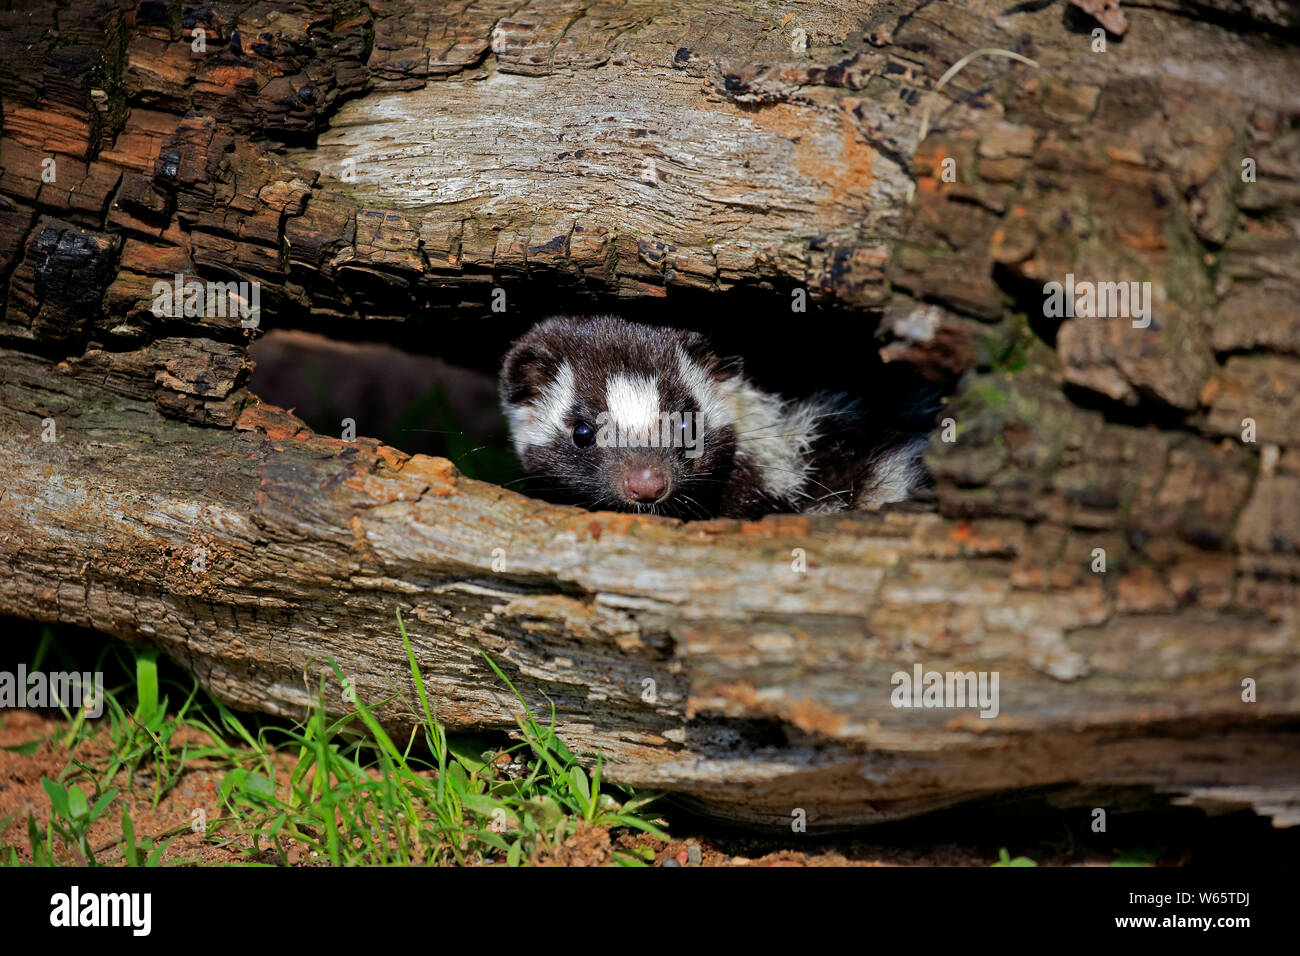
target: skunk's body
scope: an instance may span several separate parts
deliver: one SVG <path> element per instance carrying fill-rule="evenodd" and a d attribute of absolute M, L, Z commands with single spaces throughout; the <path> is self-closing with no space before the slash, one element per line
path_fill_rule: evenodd
<path fill-rule="evenodd" d="M 515 448 L 538 496 L 591 508 L 651 512 L 685 518 L 729 517 L 752 518 L 770 513 L 872 509 L 905 499 L 928 477 L 919 457 L 926 438 L 876 427 L 858 405 L 843 395 L 821 394 L 793 402 L 760 390 L 743 376 L 739 359 L 719 359 L 699 333 L 637 324 L 612 316 L 553 319 L 538 324 L 517 341 L 504 359 L 499 388 Z"/>

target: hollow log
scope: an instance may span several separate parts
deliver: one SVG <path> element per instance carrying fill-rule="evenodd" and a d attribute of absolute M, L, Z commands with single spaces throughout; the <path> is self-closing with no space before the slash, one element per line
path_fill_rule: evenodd
<path fill-rule="evenodd" d="M 205 7 L 95 0 L 0 12 L 0 569 L 0 614 L 79 625 L 162 648 L 223 701 L 276 714 L 301 715 L 331 658 L 394 729 L 414 720 L 414 689 L 395 617 L 401 611 L 432 700 L 451 731 L 511 729 L 518 704 L 485 663 L 486 653 L 573 747 L 605 754 L 609 779 L 676 792 L 719 817 L 756 824 L 858 825 L 1035 787 L 1092 807 L 1126 788 L 1215 809 L 1250 806 L 1282 825 L 1300 823 L 1300 312 L 1300 73 L 1295 70 L 1300 3 L 1164 0 L 1126 10 L 1122 36 L 1107 33 L 1077 4 L 728 2 L 288 2 Z M 689 522 L 555 507 L 462 475 L 446 460 L 319 434 L 253 394 L 248 342 L 272 327 L 389 338 L 490 370 L 503 300 L 515 318 L 562 308 L 616 308 L 737 335 L 761 300 L 782 316 L 752 328 L 807 334 L 935 384 L 952 395 L 927 454 L 935 495 L 892 512 Z M 997 711 L 901 706 L 896 684 L 920 672 L 997 674 Z M 257 283 L 260 314 L 157 311 L 158 287 L 182 279 Z M 1045 285 L 1080 281 L 1149 288 L 1147 315 L 1051 314 Z"/>

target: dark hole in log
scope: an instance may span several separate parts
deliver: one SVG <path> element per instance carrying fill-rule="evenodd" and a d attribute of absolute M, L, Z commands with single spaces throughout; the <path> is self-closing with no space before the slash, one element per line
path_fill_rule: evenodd
<path fill-rule="evenodd" d="M 271 329 L 248 349 L 256 364 L 250 389 L 266 402 L 291 409 L 318 433 L 339 436 L 346 418 L 355 421 L 355 435 L 377 438 L 404 451 L 448 457 L 468 476 L 505 485 L 523 476 L 510 446 L 496 391 L 497 365 L 513 341 L 535 322 L 556 314 L 617 314 L 634 321 L 688 328 L 707 334 L 718 355 L 742 355 L 747 375 L 762 388 L 792 398 L 823 390 L 847 393 L 860 400 L 874 421 L 916 433 L 928 430 L 937 388 L 924 370 L 907 362 L 882 362 L 876 335 L 878 315 L 822 308 L 810 302 L 808 313 L 791 311 L 791 296 L 778 291 L 745 290 L 721 295 L 675 294 L 659 302 L 620 303 L 609 298 L 572 297 L 531 301 L 526 293 L 503 283 L 511 309 L 507 314 L 399 322 L 313 321 L 311 328 Z"/>
<path fill-rule="evenodd" d="M 753 288 L 742 287 L 723 292 L 669 289 L 663 298 L 623 299 L 582 289 L 558 290 L 525 281 L 484 276 L 483 292 L 473 301 L 465 301 L 467 290 L 420 292 L 412 302 L 405 289 L 388 288 L 372 315 L 388 318 L 353 319 L 284 309 L 267 310 L 263 329 L 301 328 L 340 340 L 384 342 L 405 351 L 439 357 L 447 362 L 495 374 L 508 346 L 534 323 L 555 315 L 617 314 L 632 321 L 689 328 L 707 335 L 719 353 L 744 355 L 747 373 L 762 387 L 795 396 L 822 389 L 846 390 L 886 408 L 891 396 L 928 385 L 921 370 L 904 362 L 884 363 L 879 359 L 876 334 L 880 316 L 875 312 L 825 306 L 809 296 L 806 313 L 792 311 L 794 287 Z M 505 291 L 506 312 L 495 313 L 491 310 L 492 289 Z"/>
<path fill-rule="evenodd" d="M 263 400 L 290 409 L 319 434 L 341 436 L 346 418 L 355 422 L 355 435 L 376 438 L 403 451 L 449 457 L 465 475 L 501 484 L 518 477 L 521 471 L 509 449 L 505 423 L 499 410 L 495 376 L 483 370 L 453 365 L 439 358 L 407 352 L 384 343 L 340 341 L 304 331 L 288 330 L 268 333 L 249 348 L 256 365 L 250 388 Z"/>

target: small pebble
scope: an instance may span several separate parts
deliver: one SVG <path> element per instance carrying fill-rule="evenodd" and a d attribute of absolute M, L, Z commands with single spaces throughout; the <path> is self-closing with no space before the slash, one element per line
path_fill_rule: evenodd
<path fill-rule="evenodd" d="M 687 854 L 688 860 L 687 865 L 693 866 L 697 866 L 701 865 L 702 859 L 702 852 L 700 847 L 695 844 L 688 844 L 687 849 Z"/>
<path fill-rule="evenodd" d="M 660 864 L 661 867 L 677 867 L 681 865 L 676 859 L 670 857 L 663 860 Z"/>

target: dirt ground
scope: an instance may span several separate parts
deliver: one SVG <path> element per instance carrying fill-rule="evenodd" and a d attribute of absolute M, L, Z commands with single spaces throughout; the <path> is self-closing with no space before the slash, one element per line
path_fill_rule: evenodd
<path fill-rule="evenodd" d="M 668 843 L 638 832 L 618 831 L 583 825 L 545 863 L 560 865 L 600 865 L 611 861 L 614 850 L 650 846 L 657 866 L 989 866 L 1005 845 L 1012 856 L 1028 856 L 1040 865 L 1108 865 L 1122 858 L 1114 846 L 1074 847 L 1059 823 L 1059 810 L 1037 821 L 1020 813 L 983 815 L 940 815 L 843 834 L 792 834 L 771 836 L 722 827 L 669 807 L 665 810 L 673 840 Z M 210 819 L 222 815 L 217 791 L 226 770 L 193 759 L 179 784 L 153 806 L 153 778 L 140 772 L 129 787 L 124 775 L 116 782 L 128 806 L 138 840 L 178 832 L 162 860 L 171 864 L 218 865 L 248 861 L 253 850 L 250 841 L 217 842 L 189 829 L 198 809 Z M 1151 857 L 1154 848 L 1156 865 L 1176 865 L 1228 856 L 1241 839 L 1260 836 L 1296 845 L 1295 835 L 1269 829 L 1267 822 L 1242 813 L 1215 821 L 1197 812 L 1155 815 L 1126 847 L 1129 859 Z M 0 820 L 17 810 L 15 821 L 0 836 L 0 843 L 18 848 L 20 859 L 31 860 L 25 825 L 30 812 L 42 824 L 51 809 L 40 778 L 55 779 L 67 765 L 67 752 L 45 742 L 32 754 L 0 749 Z M 13 748 L 64 729 L 62 722 L 36 712 L 10 711 L 0 721 L 0 747 Z M 91 830 L 91 846 L 101 863 L 120 863 L 120 813 L 114 810 L 99 820 Z M 78 757 L 91 764 L 106 751 L 91 741 L 80 748 Z M 295 847 L 290 852 L 290 865 L 309 866 L 323 863 Z M 75 851 L 58 845 L 55 856 L 70 863 L 80 862 Z M 266 850 L 252 859 L 274 864 L 279 858 Z"/>

